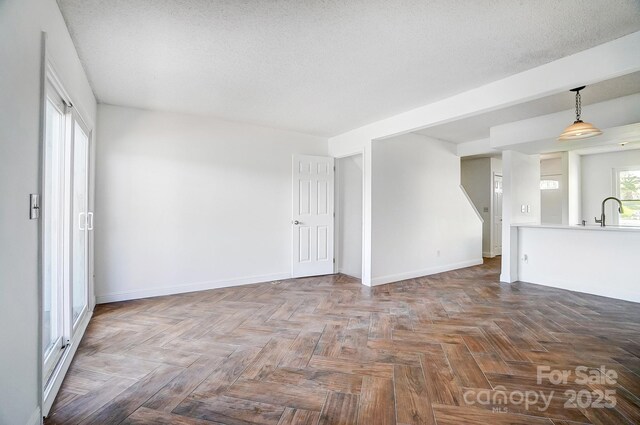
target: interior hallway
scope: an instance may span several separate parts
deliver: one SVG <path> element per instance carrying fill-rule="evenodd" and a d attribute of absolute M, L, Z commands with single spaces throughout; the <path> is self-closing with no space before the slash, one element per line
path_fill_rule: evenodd
<path fill-rule="evenodd" d="M 372 288 L 363 287 L 357 280 L 340 275 L 298 279 L 100 305 L 98 306 L 46 424 L 102 423 L 155 424 L 341 424 L 526 424 L 610 423 L 625 424 L 640 423 L 640 311 L 637 304 L 524 283 L 498 284 L 499 258 L 486 260 L 484 265 Z M 566 390 L 603 389 L 598 383 L 587 387 L 570 382 L 562 386 L 536 382 L 536 366 L 549 365 L 551 369 L 574 370 L 576 366 L 604 367 L 617 371 L 617 383 L 607 387 L 616 391 L 616 409 L 564 408 Z M 486 389 L 494 396 L 500 385 L 508 391 L 541 391 L 555 394 L 546 412 L 517 403 L 496 406 L 478 404 L 474 395 Z"/>

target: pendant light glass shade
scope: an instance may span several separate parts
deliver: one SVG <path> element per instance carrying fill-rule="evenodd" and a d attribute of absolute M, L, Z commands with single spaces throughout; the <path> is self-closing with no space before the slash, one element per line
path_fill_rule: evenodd
<path fill-rule="evenodd" d="M 583 139 L 593 137 L 602 134 L 602 131 L 597 128 L 590 123 L 577 120 L 571 125 L 566 128 L 561 134 L 557 140 L 563 141 Z"/>
<path fill-rule="evenodd" d="M 603 132 L 592 124 L 581 120 L 581 98 L 580 91 L 586 87 L 583 87 L 572 89 L 576 94 L 576 119 L 573 124 L 567 127 L 561 134 L 558 139 L 560 141 L 564 141 L 584 139 L 600 135 Z"/>

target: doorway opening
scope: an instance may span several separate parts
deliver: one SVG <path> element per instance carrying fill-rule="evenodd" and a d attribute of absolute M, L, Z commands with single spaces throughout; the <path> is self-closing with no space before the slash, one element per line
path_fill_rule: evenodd
<path fill-rule="evenodd" d="M 482 244 L 482 257 L 491 258 L 502 255 L 502 195 L 503 191 L 502 180 L 502 158 L 495 156 L 487 157 L 469 157 L 461 159 L 461 183 L 470 199 L 483 221 Z"/>
<path fill-rule="evenodd" d="M 492 229 L 491 238 L 491 257 L 499 256 L 502 252 L 502 235 L 503 213 L 503 179 L 501 174 L 493 173 L 493 198 L 490 209 L 492 211 L 490 223 Z"/>
<path fill-rule="evenodd" d="M 336 264 L 335 271 L 358 279 L 362 279 L 363 251 L 363 154 L 357 154 L 336 159 Z"/>
<path fill-rule="evenodd" d="M 540 216 L 541 223 L 548 224 L 567 224 L 567 203 L 565 200 L 568 194 L 565 185 L 564 166 L 561 153 L 540 155 L 540 191 L 541 205 L 540 209 L 541 217 Z"/>

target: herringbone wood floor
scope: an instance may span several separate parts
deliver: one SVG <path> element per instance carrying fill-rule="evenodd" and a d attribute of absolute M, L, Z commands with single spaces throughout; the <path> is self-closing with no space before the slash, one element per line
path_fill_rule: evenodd
<path fill-rule="evenodd" d="M 302 424 L 436 424 L 441 425 L 478 424 L 640 424 L 640 305 L 527 284 L 499 285 L 497 260 L 488 260 L 485 265 L 369 289 L 342 275 L 284 281 L 102 305 L 98 306 L 46 424 L 266 424 L 279 425 Z M 554 369 L 573 370 L 577 366 L 614 368 L 618 375 L 616 384 L 604 386 L 594 383 L 579 385 L 572 380 L 561 386 L 536 381 L 536 366 L 547 365 Z M 516 390 L 555 393 L 547 410 L 539 411 L 542 404 L 526 407 L 515 397 L 509 405 L 482 405 L 464 394 L 496 394 L 503 390 L 512 395 Z M 605 387 L 616 390 L 616 408 L 565 408 L 566 390 L 597 390 Z"/>

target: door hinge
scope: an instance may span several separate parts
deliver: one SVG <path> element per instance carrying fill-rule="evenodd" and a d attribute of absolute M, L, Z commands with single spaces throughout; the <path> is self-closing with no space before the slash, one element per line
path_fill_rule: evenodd
<path fill-rule="evenodd" d="M 335 258 L 333 258 L 333 262 L 335 265 Z"/>

